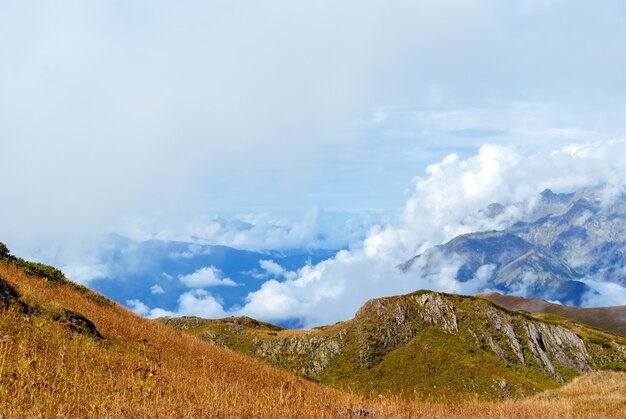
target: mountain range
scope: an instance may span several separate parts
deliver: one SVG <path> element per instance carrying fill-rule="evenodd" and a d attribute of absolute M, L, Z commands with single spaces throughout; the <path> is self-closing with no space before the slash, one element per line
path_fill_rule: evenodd
<path fill-rule="evenodd" d="M 517 204 L 516 212 L 523 214 L 503 229 L 468 233 L 457 237 L 444 244 L 431 248 L 409 260 L 399 267 L 405 272 L 418 270 L 427 275 L 437 274 L 443 263 L 458 263 L 455 279 L 462 282 L 477 281 L 482 291 L 495 291 L 532 298 L 541 298 L 580 306 L 596 293 L 588 284 L 589 280 L 616 284 L 620 286 L 626 285 L 626 195 L 619 193 L 608 195 L 606 190 L 601 188 L 586 188 L 573 193 L 554 193 L 548 189 L 544 191 L 534 201 Z M 495 203 L 488 206 L 481 214 L 487 218 L 496 219 L 511 208 Z"/>
<path fill-rule="evenodd" d="M 626 290 L 626 241 L 623 233 L 626 229 L 626 197 L 620 192 L 613 192 L 604 187 L 582 189 L 572 193 L 555 193 L 547 189 L 532 199 L 511 204 L 493 203 L 472 216 L 483 221 L 475 224 L 495 228 L 469 232 L 421 252 L 400 265 L 400 271 L 417 277 L 444 276 L 444 282 L 458 281 L 465 293 L 493 292 L 547 300 L 573 306 L 607 305 L 624 304 L 610 289 Z M 258 291 L 267 280 L 285 281 L 296 278 L 299 269 L 335 257 L 339 249 L 246 250 L 223 246 L 178 241 L 156 240 L 137 241 L 112 233 L 97 253 L 97 274 L 87 282 L 91 288 L 122 304 L 148 308 L 141 314 L 148 315 L 150 308 L 159 308 L 161 312 L 192 314 L 179 309 L 180 298 L 185 293 L 200 289 L 214 298 L 225 311 L 235 311 L 246 304 L 249 294 Z M 285 315 L 277 324 L 290 328 L 302 326 L 302 319 Z M 421 284 L 417 279 L 414 287 L 407 287 L 403 291 L 433 286 Z"/>

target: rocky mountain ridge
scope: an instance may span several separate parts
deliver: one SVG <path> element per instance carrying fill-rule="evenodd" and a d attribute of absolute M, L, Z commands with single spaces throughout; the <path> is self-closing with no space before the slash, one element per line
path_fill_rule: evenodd
<path fill-rule="evenodd" d="M 484 299 L 425 291 L 406 295 L 368 300 L 358 311 L 353 319 L 333 325 L 304 331 L 281 330 L 260 324 L 251 325 L 250 321 L 235 317 L 218 320 L 161 318 L 160 322 L 183 329 L 210 343 L 227 347 L 284 368 L 296 371 L 319 382 L 354 388 L 366 393 L 385 392 L 425 392 L 450 395 L 470 392 L 484 398 L 518 397 L 559 385 L 580 373 L 592 370 L 626 365 L 626 339 L 564 319 L 557 321 L 543 321 L 520 312 L 509 311 Z"/>

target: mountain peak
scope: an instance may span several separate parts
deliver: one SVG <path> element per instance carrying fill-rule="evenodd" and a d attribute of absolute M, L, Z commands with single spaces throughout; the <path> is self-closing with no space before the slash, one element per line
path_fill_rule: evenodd
<path fill-rule="evenodd" d="M 626 241 L 622 234 L 626 229 L 626 198 L 622 195 L 610 202 L 603 202 L 600 198 L 604 190 L 600 187 L 584 188 L 572 193 L 555 193 L 549 189 L 544 190 L 530 208 L 530 214 L 498 231 L 478 231 L 457 236 L 446 243 L 429 249 L 401 265 L 403 271 L 414 270 L 420 275 L 433 276 L 442 271 L 442 260 L 448 261 L 446 273 L 451 263 L 459 264 L 454 279 L 461 282 L 466 282 L 480 276 L 481 280 L 477 292 L 487 289 L 534 298 L 543 298 L 578 305 L 597 300 L 601 295 L 593 287 L 598 281 L 612 283 L 622 287 L 626 285 Z"/>

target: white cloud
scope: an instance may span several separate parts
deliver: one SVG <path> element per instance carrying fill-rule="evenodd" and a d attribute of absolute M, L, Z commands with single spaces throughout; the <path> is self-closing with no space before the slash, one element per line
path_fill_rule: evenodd
<path fill-rule="evenodd" d="M 106 265 L 96 262 L 90 265 L 76 264 L 63 266 L 61 269 L 67 277 L 79 283 L 85 284 L 96 278 L 102 278 L 108 276 L 108 270 Z"/>
<path fill-rule="evenodd" d="M 358 211 L 323 211 L 316 207 L 312 207 L 299 215 L 271 215 L 264 213 L 237 215 L 229 218 L 201 216 L 183 220 L 159 219 L 129 219 L 124 222 L 125 226 L 117 231 L 125 236 L 140 241 L 154 239 L 192 243 L 186 250 L 169 254 L 172 259 L 188 259 L 200 255 L 204 250 L 200 245 L 221 245 L 255 251 L 263 250 L 306 249 L 337 249 L 362 241 L 370 225 L 382 218 L 379 212 L 370 210 Z"/>
<path fill-rule="evenodd" d="M 160 295 L 165 294 L 165 293 L 164 289 L 160 286 L 156 284 L 150 287 L 150 289 L 151 293 L 155 295 Z"/>
<path fill-rule="evenodd" d="M 415 191 L 407 200 L 401 223 L 373 227 L 360 247 L 341 251 L 333 258 L 312 266 L 304 266 L 294 274 L 286 275 L 283 267 L 269 260 L 261 261 L 261 267 L 274 278 L 267 281 L 257 290 L 247 295 L 245 306 L 232 308 L 228 314 L 243 314 L 273 322 L 300 319 L 304 327 L 331 323 L 349 318 L 369 298 L 405 293 L 421 289 L 467 294 L 489 291 L 485 284 L 493 273 L 493 265 L 482 266 L 468 282 L 456 281 L 456 273 L 465 260 L 459 257 L 448 258 L 434 250 L 427 271 L 422 271 L 419 260 L 408 272 L 401 272 L 397 266 L 429 247 L 443 243 L 462 233 L 503 228 L 532 213 L 538 193 L 549 187 L 558 192 L 570 192 L 582 187 L 603 184 L 608 191 L 605 199 L 613 199 L 618 191 L 622 191 L 626 177 L 626 140 L 613 140 L 604 142 L 584 143 L 526 155 L 514 148 L 491 145 L 484 146 L 474 155 L 464 159 L 452 153 L 439 163 L 429 166 L 424 177 L 415 178 Z M 624 301 L 621 287 L 588 281 L 589 285 L 600 292 L 600 296 L 588 296 L 588 303 Z M 503 205 L 499 214 L 489 214 L 482 209 L 495 201 Z M 518 286 L 517 293 L 523 294 L 525 289 L 531 286 L 535 278 L 528 276 Z"/>
<path fill-rule="evenodd" d="M 622 285 L 603 281 L 592 278 L 583 279 L 583 281 L 591 290 L 583 298 L 583 305 L 586 306 L 594 307 L 617 306 L 626 305 L 626 287 Z"/>
<path fill-rule="evenodd" d="M 287 270 L 280 265 L 271 260 L 261 260 L 259 263 L 261 268 L 266 271 L 266 273 L 275 278 L 282 277 L 286 279 L 295 279 L 299 275 L 295 272 Z"/>
<path fill-rule="evenodd" d="M 239 285 L 229 278 L 222 278 L 222 272 L 213 266 L 204 267 L 197 270 L 191 274 L 179 276 L 179 280 L 186 286 L 189 288 L 198 288 L 220 286 L 235 286 Z"/>
<path fill-rule="evenodd" d="M 268 215 L 246 217 L 250 226 L 232 225 L 211 218 L 190 224 L 185 221 L 196 214 L 299 211 L 318 206 L 343 209 L 387 209 L 399 206 L 399 192 L 416 169 L 454 148 L 457 153 L 430 167 L 426 176 L 417 179 L 401 222 L 372 228 L 363 244 L 329 264 L 300 272 L 307 277 L 267 286 L 267 293 L 306 303 L 299 313 L 314 323 L 314 311 L 337 296 L 326 317 L 338 317 L 338 301 L 350 292 L 343 314 L 372 292 L 396 291 L 420 285 L 395 276 L 392 267 L 422 249 L 469 230 L 503 226 L 526 209 L 509 206 L 494 220 L 475 213 L 492 200 L 507 203 L 523 200 L 547 186 L 561 192 L 601 181 L 620 184 L 626 162 L 623 143 L 590 143 L 546 153 L 566 141 L 624 136 L 626 115 L 624 96 L 626 60 L 621 2 L 572 2 L 566 7 L 554 7 L 559 1 L 527 0 L 503 4 L 490 0 L 420 2 L 390 1 L 252 2 L 242 9 L 238 4 L 190 1 L 176 8 L 158 0 L 137 5 L 126 2 L 61 2 L 34 7 L 26 1 L 0 3 L 0 177 L 7 200 L 0 207 L 0 236 L 18 254 L 32 253 L 53 239 L 68 247 L 90 233 L 130 230 L 150 238 L 185 238 L 252 249 L 266 249 L 354 243 L 370 225 L 363 222 L 351 235 L 326 241 L 318 237 L 323 224 L 316 208 L 294 223 Z M 97 274 L 93 269 L 73 268 L 78 257 L 50 257 L 87 280 Z M 486 138 L 496 143 L 467 158 Z M 216 280 L 208 277 L 191 279 L 199 284 Z M 253 293 L 249 307 L 261 307 Z"/>
<path fill-rule="evenodd" d="M 259 263 L 262 269 L 264 269 L 268 274 L 276 276 L 280 276 L 286 271 L 283 267 L 276 263 L 271 260 L 261 260 Z"/>
<path fill-rule="evenodd" d="M 134 312 L 139 315 L 143 316 L 147 316 L 150 312 L 150 311 L 149 307 L 139 300 L 137 299 L 126 300 L 126 305 Z"/>
<path fill-rule="evenodd" d="M 136 299 L 127 301 L 126 304 L 136 313 L 145 317 L 153 318 L 169 316 L 173 317 L 184 316 L 196 316 L 206 318 L 219 318 L 226 317 L 227 313 L 223 310 L 221 302 L 214 297 L 207 291 L 203 289 L 196 289 L 184 293 L 179 297 L 177 311 L 171 311 L 158 308 L 150 308 L 141 301 Z"/>

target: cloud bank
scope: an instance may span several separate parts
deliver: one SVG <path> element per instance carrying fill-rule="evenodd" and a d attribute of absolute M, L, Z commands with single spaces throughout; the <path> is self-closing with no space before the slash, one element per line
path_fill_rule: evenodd
<path fill-rule="evenodd" d="M 223 275 L 221 271 L 213 266 L 210 266 L 199 269 L 191 274 L 179 276 L 179 280 L 188 288 L 201 288 L 217 286 L 238 286 L 232 279 L 226 277 L 222 277 Z"/>
<path fill-rule="evenodd" d="M 418 267 L 404 274 L 396 266 L 429 247 L 446 242 L 459 234 L 482 230 L 501 229 L 531 214 L 538 193 L 547 188 L 560 192 L 570 192 L 584 187 L 604 185 L 605 199 L 609 200 L 625 190 L 626 168 L 626 140 L 574 144 L 552 150 L 525 155 L 512 147 L 485 145 L 474 155 L 464 159 L 452 153 L 441 161 L 428 167 L 425 176 L 414 178 L 415 190 L 406 203 L 402 221 L 396 225 L 374 226 L 360 247 L 338 253 L 334 258 L 312 266 L 304 266 L 298 272 L 287 275 L 282 267 L 270 261 L 263 261 L 260 266 L 275 278 L 267 281 L 256 291 L 247 296 L 245 306 L 226 310 L 233 314 L 241 314 L 276 322 L 299 319 L 304 327 L 328 324 L 351 317 L 359 306 L 370 298 L 409 292 L 423 288 L 447 292 L 471 294 L 484 291 L 489 274 L 489 265 L 479 269 L 475 277 L 463 283 L 453 279 L 463 260 L 441 260 L 438 274 L 423 275 Z M 589 278 L 588 285 L 600 293 L 587 302 L 591 304 L 623 304 L 624 288 L 617 284 L 601 284 Z M 495 201 L 504 206 L 495 218 L 482 210 Z"/>
<path fill-rule="evenodd" d="M 312 207 L 301 214 L 293 215 L 272 215 L 265 213 L 244 214 L 231 217 L 216 217 L 202 216 L 173 220 L 142 218 L 133 218 L 125 221 L 117 232 L 127 237 L 140 241 L 153 239 L 211 245 L 221 245 L 248 250 L 319 249 L 338 249 L 363 240 L 371 225 L 383 217 L 378 211 L 324 211 L 317 207 Z M 177 255 L 183 257 L 193 257 L 193 252 Z"/>
<path fill-rule="evenodd" d="M 137 3 L 101 1 L 79 2 L 62 0 L 46 5 L 25 1 L 0 3 L 0 177 L 5 198 L 0 209 L 0 236 L 21 254 L 55 240 L 65 247 L 88 234 L 116 232 L 127 215 L 136 220 L 155 212 L 161 216 L 263 212 L 272 214 L 285 209 L 302 212 L 314 206 L 344 210 L 398 208 L 403 199 L 390 184 L 402 189 L 416 169 L 458 148 L 462 158 L 486 141 L 523 145 L 622 134 L 626 111 L 624 104 L 625 39 L 622 2 L 549 1 L 498 2 L 493 0 L 418 2 L 365 0 L 298 2 L 279 0 L 247 4 L 192 0 L 173 8 L 164 0 Z M 269 240 L 268 245 L 306 235 L 309 231 L 294 231 Z M 247 245 L 249 237 L 224 237 L 229 243 Z"/>

